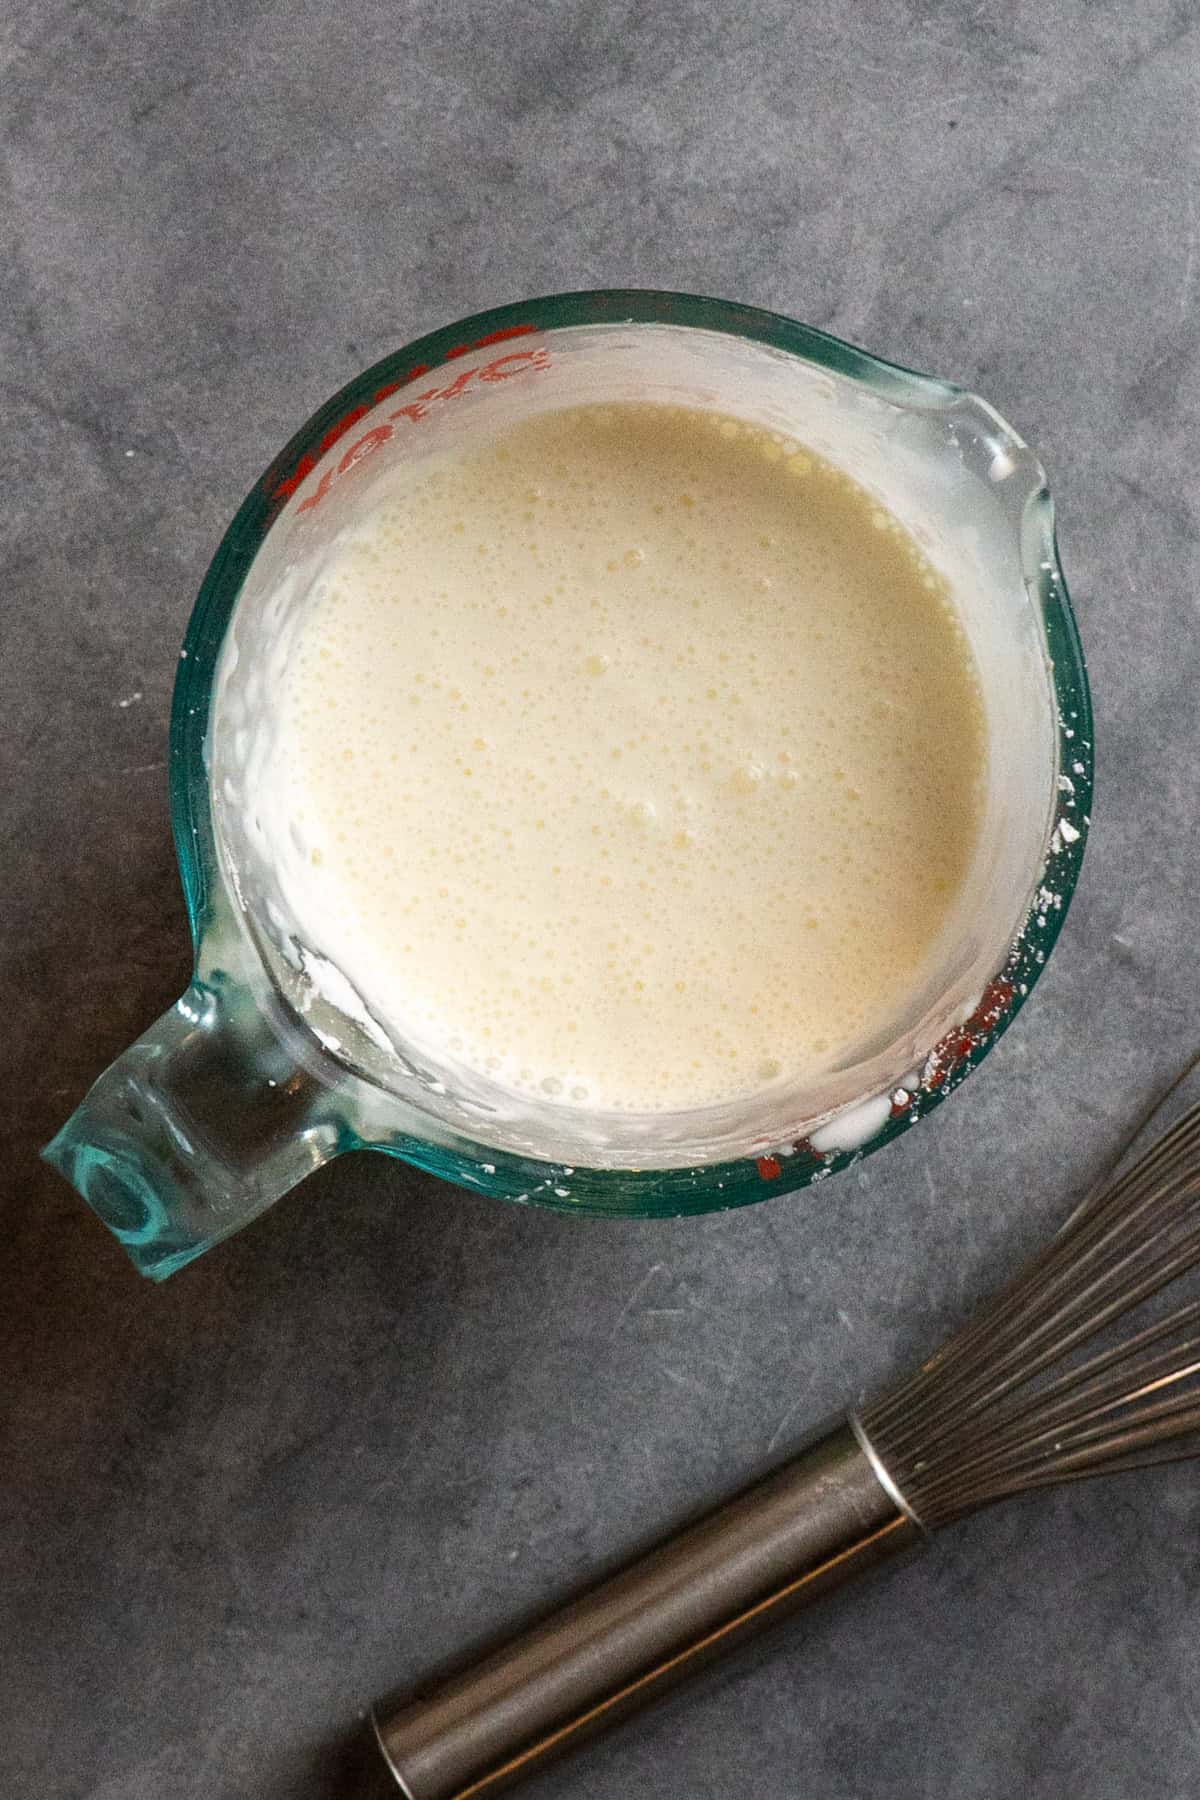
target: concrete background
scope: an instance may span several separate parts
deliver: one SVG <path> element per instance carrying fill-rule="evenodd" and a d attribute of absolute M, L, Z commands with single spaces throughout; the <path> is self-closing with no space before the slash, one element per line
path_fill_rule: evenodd
<path fill-rule="evenodd" d="M 684 1509 L 737 1482 L 940 1334 L 1047 1229 L 1197 1042 L 1200 972 L 1195 946 L 1200 375 L 1200 6 L 1048 0 L 874 0 L 869 4 L 481 0 L 9 1 L 0 23 L 0 438 L 4 1213 L 0 1255 L 0 1793 L 12 1800 L 327 1800 L 345 1791 L 344 1747 L 370 1698 L 545 1601 Z M 466 1195 L 379 1159 L 347 1158 L 161 1291 L 145 1285 L 37 1151 L 99 1071 L 185 984 L 186 931 L 167 827 L 164 738 L 177 650 L 200 576 L 244 490 L 310 410 L 362 365 L 445 320 L 528 293 L 609 283 L 705 290 L 770 306 L 981 390 L 1044 451 L 1060 507 L 1063 553 L 1089 655 L 1098 714 L 1099 802 L 1086 871 L 1064 939 L 1028 1011 L 960 1097 L 878 1159 L 810 1193 L 695 1222 L 599 1223 L 544 1216 Z M 545 1775 L 531 1795 L 788 1800 L 1154 1800 L 1196 1793 L 1200 1679 L 1199 1478 L 1188 1468 L 1010 1507 L 955 1531 L 932 1554 L 798 1625 L 777 1646 Z"/>

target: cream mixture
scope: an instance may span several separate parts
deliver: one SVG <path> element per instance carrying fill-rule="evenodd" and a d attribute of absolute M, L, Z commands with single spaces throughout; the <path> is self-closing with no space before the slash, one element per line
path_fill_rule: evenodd
<path fill-rule="evenodd" d="M 796 443 L 719 414 L 648 404 L 582 406 L 526 421 L 483 447 L 417 464 L 335 548 L 318 576 L 278 700 L 278 729 L 254 799 L 291 834 L 287 900 L 313 946 L 338 966 L 392 1034 L 513 1088 L 571 1105 L 645 1112 L 699 1107 L 829 1070 L 894 1019 L 928 970 L 976 849 L 986 769 L 986 730 L 977 673 L 948 588 L 901 524 L 847 477 Z"/>

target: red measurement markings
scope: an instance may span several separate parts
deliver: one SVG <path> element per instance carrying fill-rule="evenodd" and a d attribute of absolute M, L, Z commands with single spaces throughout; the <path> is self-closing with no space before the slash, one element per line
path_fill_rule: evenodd
<path fill-rule="evenodd" d="M 963 1024 L 952 1028 L 939 1042 L 930 1053 L 922 1073 L 921 1086 L 929 1092 L 948 1081 L 962 1063 L 996 1027 L 1011 1005 L 1015 994 L 1013 983 L 1004 976 L 996 976 L 987 986 L 976 1008 Z"/>
<path fill-rule="evenodd" d="M 549 366 L 549 353 L 542 347 L 508 352 L 479 367 L 465 370 L 447 384 L 427 389 L 388 415 L 389 422 L 372 427 L 348 447 L 338 462 L 325 469 L 315 490 L 297 507 L 300 513 L 319 507 L 335 481 L 369 458 L 393 436 L 397 421 L 420 422 L 434 405 L 456 398 L 477 382 L 494 383 Z M 370 404 L 358 404 L 330 427 L 314 451 L 304 453 L 292 474 L 271 489 L 270 498 L 275 509 L 286 504 L 318 467 L 332 448 L 376 406 L 429 372 L 429 365 L 415 365 L 399 380 L 377 389 Z M 446 361 L 532 333 L 537 327 L 526 323 L 489 334 L 473 342 L 450 347 L 445 354 Z"/>

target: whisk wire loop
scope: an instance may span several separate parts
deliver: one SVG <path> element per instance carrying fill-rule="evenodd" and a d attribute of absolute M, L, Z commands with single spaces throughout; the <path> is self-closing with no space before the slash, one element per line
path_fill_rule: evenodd
<path fill-rule="evenodd" d="M 1062 1481 L 1181 1458 L 1187 1434 L 1200 1434 L 1200 1301 L 1187 1301 L 1119 1343 L 1082 1355 L 1081 1351 L 1200 1262 L 1200 1103 L 1138 1161 L 1120 1171 L 1078 1207 L 1052 1245 L 917 1370 L 885 1392 L 859 1414 L 862 1431 L 914 1514 L 931 1529 L 998 1499 Z"/>

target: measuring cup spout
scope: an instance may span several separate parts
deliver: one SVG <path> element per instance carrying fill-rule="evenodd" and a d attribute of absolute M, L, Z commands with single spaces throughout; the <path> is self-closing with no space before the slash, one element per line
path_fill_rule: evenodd
<path fill-rule="evenodd" d="M 158 1281 L 249 1221 L 310 1172 L 350 1145 L 332 1082 L 322 1080 L 319 1061 L 303 1067 L 247 991 L 221 976 L 212 984 L 197 981 L 97 1082 L 42 1155 L 72 1183 L 119 1240 L 140 1272 Z"/>

